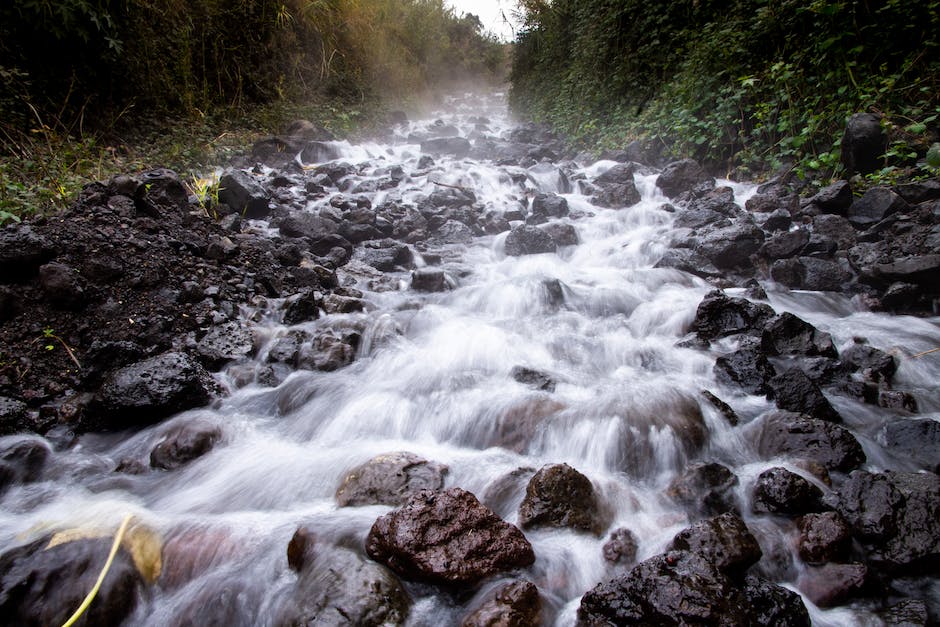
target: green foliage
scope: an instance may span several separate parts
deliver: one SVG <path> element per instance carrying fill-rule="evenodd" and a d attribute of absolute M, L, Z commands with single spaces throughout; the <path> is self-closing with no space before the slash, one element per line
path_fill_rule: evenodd
<path fill-rule="evenodd" d="M 860 0 L 682 0 L 654 5 L 634 0 L 523 0 L 525 25 L 515 48 L 511 75 L 513 108 L 549 122 L 587 145 L 614 146 L 636 138 L 670 153 L 694 156 L 730 173 L 750 173 L 790 166 L 803 175 L 826 176 L 838 170 L 840 138 L 846 117 L 858 110 L 884 113 L 893 143 L 885 158 L 886 164 L 900 167 L 923 155 L 936 130 L 940 101 L 940 65 L 937 35 L 940 31 L 940 1 L 867 3 Z"/>

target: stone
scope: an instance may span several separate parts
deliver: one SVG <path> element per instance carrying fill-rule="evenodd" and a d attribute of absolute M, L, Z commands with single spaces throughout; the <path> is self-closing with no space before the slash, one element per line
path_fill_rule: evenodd
<path fill-rule="evenodd" d="M 764 232 L 754 224 L 747 223 L 739 224 L 713 230 L 699 240 L 698 244 L 694 247 L 694 251 L 710 261 L 719 269 L 730 269 L 746 267 L 751 264 L 750 256 L 758 252 L 765 240 Z"/>
<path fill-rule="evenodd" d="M 932 419 L 918 419 L 898 418 L 886 424 L 882 431 L 880 438 L 886 447 L 901 458 L 911 461 L 934 473 L 940 474 L 940 421 Z"/>
<path fill-rule="evenodd" d="M 765 458 L 772 458 L 780 456 L 797 457 L 821 463 L 829 470 L 850 471 L 864 463 L 866 458 L 861 446 L 852 434 L 846 429 L 830 422 L 815 419 L 788 412 L 773 412 L 762 419 L 757 426 L 760 430 L 756 439 L 758 453 Z"/>
<path fill-rule="evenodd" d="M 887 283 L 894 282 L 910 283 L 933 290 L 940 290 L 940 254 L 925 254 L 908 256 L 889 263 L 877 264 L 872 268 L 873 275 L 879 281 Z"/>
<path fill-rule="evenodd" d="M 739 387 L 751 394 L 765 394 L 772 390 L 771 383 L 776 374 L 774 369 L 762 351 L 756 345 L 745 345 L 732 353 L 716 358 L 713 371 L 717 380 L 725 385 Z"/>
<path fill-rule="evenodd" d="M 282 320 L 285 325 L 291 326 L 318 319 L 320 314 L 320 308 L 322 301 L 317 291 L 312 289 L 307 288 L 302 290 L 288 298 L 284 304 L 284 312 Z"/>
<path fill-rule="evenodd" d="M 830 335 L 817 329 L 800 318 L 789 312 L 784 312 L 767 322 L 762 332 L 761 339 L 761 347 L 769 355 L 792 355 L 821 356 L 833 358 L 837 356 Z"/>
<path fill-rule="evenodd" d="M 442 292 L 448 290 L 448 285 L 444 271 L 439 268 L 425 267 L 417 269 L 412 272 L 412 279 L 411 288 L 416 291 L 425 292 Z"/>
<path fill-rule="evenodd" d="M 774 400 L 777 406 L 781 409 L 807 415 L 813 418 L 834 422 L 841 422 L 841 417 L 825 397 L 817 384 L 812 381 L 799 367 L 793 367 L 771 378 L 768 383 L 769 390 L 768 396 Z"/>
<path fill-rule="evenodd" d="M 403 507 L 376 520 L 366 537 L 366 550 L 370 558 L 386 565 L 404 578 L 446 585 L 471 585 L 500 572 L 531 565 L 536 560 L 532 547 L 519 529 L 505 522 L 484 506 L 470 493 L 458 488 L 452 488 L 444 492 L 421 491 L 410 498 Z"/>
<path fill-rule="evenodd" d="M 536 227 L 525 225 L 513 228 L 507 236 L 505 242 L 505 253 L 509 256 L 519 256 L 531 254 L 554 253 L 556 250 L 556 246 L 550 235 Z"/>
<path fill-rule="evenodd" d="M 823 507 L 821 502 L 822 492 L 819 488 L 798 474 L 789 471 L 781 467 L 776 467 L 763 471 L 759 476 L 752 493 L 752 510 L 757 513 L 766 513 L 790 516 L 796 516 L 818 511 Z"/>
<path fill-rule="evenodd" d="M 339 225 L 331 219 L 310 213 L 304 212 L 293 212 L 280 221 L 278 225 L 279 232 L 282 237 L 314 239 L 338 233 Z"/>
<path fill-rule="evenodd" d="M 887 137 L 882 129 L 879 116 L 867 113 L 855 113 L 848 120 L 841 144 L 841 150 L 842 162 L 848 175 L 857 174 L 870 174 L 880 168 L 882 164 L 882 158 L 887 148 Z"/>
<path fill-rule="evenodd" d="M 713 393 L 707 390 L 702 390 L 702 395 L 725 419 L 730 426 L 736 426 L 740 423 L 740 418 L 731 406 L 723 401 Z"/>
<path fill-rule="evenodd" d="M 379 504 L 384 505 L 401 506 L 413 495 L 423 490 L 439 491 L 443 489 L 445 476 L 448 470 L 445 465 L 430 461 L 408 452 L 395 452 L 375 457 L 349 471 L 345 476 L 336 493 L 337 504 L 341 507 Z"/>
<path fill-rule="evenodd" d="M 865 229 L 878 223 L 893 214 L 909 210 L 910 206 L 903 198 L 887 187 L 874 187 L 866 191 L 862 197 L 855 200 L 847 210 L 846 217 L 851 224 L 858 229 Z"/>
<path fill-rule="evenodd" d="M 792 289 L 801 289 L 819 291 L 842 291 L 853 277 L 839 262 L 805 256 L 795 258 L 778 260 L 773 263 L 770 270 L 771 277 L 777 282 Z"/>
<path fill-rule="evenodd" d="M 602 546 L 602 554 L 605 560 L 611 564 L 623 566 L 632 566 L 635 562 L 638 549 L 638 541 L 634 533 L 628 529 L 624 528 L 619 528 L 612 532 L 606 543 Z"/>
<path fill-rule="evenodd" d="M 543 372 L 521 366 L 515 366 L 510 372 L 510 377 L 516 381 L 532 387 L 536 389 L 548 392 L 554 392 L 556 387 L 556 382 L 551 376 Z"/>
<path fill-rule="evenodd" d="M 540 627 L 542 623 L 541 616 L 542 605 L 537 586 L 529 581 L 520 580 L 508 583 L 496 589 L 484 603 L 464 619 L 461 623 L 461 627 Z"/>
<path fill-rule="evenodd" d="M 555 222 L 541 226 L 540 228 L 549 235 L 557 247 L 571 246 L 578 245 L 580 241 L 577 231 L 573 225 L 559 222 Z"/>
<path fill-rule="evenodd" d="M 776 234 L 766 240 L 760 250 L 760 254 L 765 257 L 772 260 L 790 258 L 800 254 L 810 241 L 810 232 L 802 227 L 794 230 Z"/>
<path fill-rule="evenodd" d="M 836 243 L 838 249 L 843 250 L 847 250 L 856 244 L 857 238 L 856 230 L 848 220 L 841 216 L 826 214 L 822 214 L 813 218 L 812 224 L 813 234 L 817 236 L 831 240 Z"/>
<path fill-rule="evenodd" d="M 847 180 L 839 180 L 822 189 L 810 198 L 810 202 L 817 207 L 824 213 L 831 214 L 844 215 L 849 206 L 853 203 L 854 198 L 851 186 Z"/>
<path fill-rule="evenodd" d="M 429 139 L 420 142 L 420 148 L 422 152 L 435 156 L 446 155 L 451 155 L 460 158 L 466 157 L 470 153 L 471 147 L 470 141 L 465 138 L 459 137 L 443 137 Z"/>
<path fill-rule="evenodd" d="M 566 199 L 553 193 L 539 193 L 532 199 L 531 214 L 548 218 L 560 218 L 568 215 L 569 211 L 568 203 Z"/>
<path fill-rule="evenodd" d="M 239 322 L 232 321 L 211 327 L 204 337 L 198 343 L 196 349 L 200 359 L 210 368 L 219 368 L 228 362 L 248 357 L 253 353 L 254 349 L 253 339 L 251 331 Z"/>
<path fill-rule="evenodd" d="M 863 344 L 857 343 L 842 352 L 841 357 L 842 362 L 853 372 L 861 371 L 865 378 L 876 383 L 884 382 L 890 383 L 897 368 L 896 362 L 892 356 L 879 349 Z"/>
<path fill-rule="evenodd" d="M 33 483 L 41 480 L 49 461 L 53 455 L 52 449 L 45 440 L 37 436 L 20 436 L 0 441 L 0 495 L 11 485 Z"/>
<path fill-rule="evenodd" d="M 898 603 L 879 613 L 880 617 L 886 626 L 895 627 L 927 627 L 931 625 L 929 612 L 926 602 L 921 599 L 908 599 Z"/>
<path fill-rule="evenodd" d="M 27 417 L 27 405 L 21 401 L 13 398 L 5 397 L 0 396 L 0 436 L 12 434 L 22 430 Z"/>
<path fill-rule="evenodd" d="M 629 207 L 639 202 L 641 198 L 640 194 L 632 180 L 625 183 L 610 184 L 601 187 L 591 199 L 592 203 L 600 207 L 616 209 L 620 209 Z"/>
<path fill-rule="evenodd" d="M 713 516 L 738 510 L 735 489 L 739 482 L 738 477 L 726 466 L 713 462 L 696 462 L 687 467 L 682 473 L 672 480 L 665 494 L 685 508 L 690 515 L 701 516 Z"/>
<path fill-rule="evenodd" d="M 774 310 L 769 305 L 754 303 L 744 298 L 730 297 L 718 290 L 707 293 L 698 306 L 691 328 L 702 340 L 711 340 L 740 333 L 758 333 L 775 314 Z"/>
<path fill-rule="evenodd" d="M 61 263 L 52 262 L 39 267 L 39 283 L 45 297 L 53 307 L 64 310 L 75 311 L 82 309 L 86 302 L 85 281 L 72 267 Z"/>
<path fill-rule="evenodd" d="M 637 163 L 623 162 L 613 165 L 593 180 L 595 184 L 601 186 L 617 184 L 633 183 L 634 179 L 634 174 L 637 170 Z"/>
<path fill-rule="evenodd" d="M 807 514 L 798 520 L 798 526 L 800 533 L 797 547 L 800 558 L 808 563 L 815 564 L 843 561 L 848 555 L 851 548 L 851 528 L 844 518 L 837 512 L 833 511 Z"/>
<path fill-rule="evenodd" d="M 237 213 L 251 219 L 266 218 L 270 213 L 270 195 L 253 175 L 240 170 L 229 170 L 219 179 L 219 190 L 218 194 L 219 202 L 227 205 Z"/>
<path fill-rule="evenodd" d="M 306 142 L 300 152 L 300 159 L 303 164 L 316 164 L 337 159 L 341 156 L 335 145 L 327 142 L 314 140 Z"/>
<path fill-rule="evenodd" d="M 741 575 L 761 558 L 762 552 L 755 537 L 751 533 L 741 518 L 733 513 L 726 513 L 701 521 L 678 533 L 674 538 L 668 550 L 675 551 L 689 551 L 702 556 L 722 573 L 731 577 L 736 577 Z"/>
<path fill-rule="evenodd" d="M 354 257 L 383 272 L 390 272 L 402 268 L 411 268 L 414 264 L 414 259 L 411 249 L 406 245 L 391 239 L 384 239 L 365 242 L 362 247 L 357 248 Z"/>
<path fill-rule="evenodd" d="M 841 605 L 852 597 L 860 594 L 865 586 L 869 570 L 863 564 L 828 564 L 821 566 L 807 566 L 800 575 L 796 585 L 799 590 L 812 602 L 819 607 L 826 608 Z"/>
<path fill-rule="evenodd" d="M 46 237 L 35 231 L 28 225 L 11 225 L 0 229 L 0 283 L 17 282 L 26 280 L 33 276 L 40 267 L 55 256 L 57 250 Z"/>
<path fill-rule="evenodd" d="M 661 174 L 657 177 L 656 184 L 666 196 L 673 198 L 699 184 L 708 180 L 708 176 L 697 162 L 690 158 L 670 163 L 664 168 Z"/>
<path fill-rule="evenodd" d="M 524 498 L 519 509 L 519 522 L 522 529 L 528 529 L 545 527 L 556 528 L 568 528 L 579 531 L 584 531 L 600 535 L 604 525 L 600 502 L 592 484 L 588 478 L 566 464 L 553 464 L 542 467 L 529 481 Z"/>
<path fill-rule="evenodd" d="M 219 426 L 206 420 L 194 420 L 173 427 L 165 431 L 162 435 L 162 439 L 152 450 L 150 456 L 150 465 L 154 468 L 164 470 L 174 470 L 210 452 L 222 438 L 222 431 Z"/>

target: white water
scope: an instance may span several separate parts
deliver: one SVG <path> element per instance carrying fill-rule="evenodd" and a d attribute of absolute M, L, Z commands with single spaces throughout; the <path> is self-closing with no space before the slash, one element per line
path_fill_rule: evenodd
<path fill-rule="evenodd" d="M 56 453 L 52 480 L 11 489 L 3 498 L 0 514 L 0 546 L 11 547 L 34 537 L 38 529 L 99 525 L 111 529 L 129 511 L 169 538 L 203 532 L 211 567 L 180 588 L 160 587 L 134 618 L 134 624 L 165 625 L 202 593 L 241 583 L 256 591 L 241 599 L 244 624 L 268 624 L 271 599 L 292 580 L 286 561 L 286 544 L 299 524 L 315 527 L 320 542 L 341 541 L 361 545 L 371 525 L 388 507 L 337 508 L 333 494 L 348 470 L 376 455 L 403 449 L 449 466 L 445 487 L 460 486 L 481 498 L 494 483 L 517 468 L 565 462 L 590 477 L 613 516 L 608 532 L 626 526 L 639 538 L 639 560 L 658 554 L 689 521 L 663 494 L 666 484 L 692 460 L 716 460 L 731 466 L 741 479 L 740 496 L 745 504 L 750 484 L 761 471 L 786 460 L 759 460 L 739 429 L 730 428 L 698 394 L 705 388 L 718 393 L 747 420 L 772 407 L 767 400 L 720 387 L 711 375 L 715 354 L 678 347 L 709 284 L 679 271 L 653 267 L 668 246 L 672 218 L 650 175 L 636 175 L 642 202 L 625 210 L 600 209 L 579 193 L 566 194 L 581 244 L 552 254 L 514 258 L 503 255 L 504 234 L 477 238 L 470 245 L 445 247 L 443 266 L 458 287 L 446 293 L 429 295 L 410 292 L 407 272 L 395 276 L 399 290 L 371 292 L 368 281 L 376 276 L 353 263 L 338 274 L 366 293 L 367 313 L 328 316 L 306 326 L 359 325 L 364 329 L 363 348 L 352 365 L 333 373 L 298 371 L 276 389 L 251 385 L 235 391 L 217 407 L 189 412 L 171 420 L 207 419 L 222 426 L 225 438 L 212 452 L 176 471 L 124 476 L 111 471 L 122 458 L 145 459 L 166 425 L 123 436 L 86 435 L 73 447 Z M 924 417 L 940 418 L 940 356 L 912 359 L 910 355 L 940 346 L 939 320 L 873 314 L 838 295 L 779 291 L 768 285 L 772 307 L 792 312 L 832 334 L 838 347 L 861 335 L 899 360 L 895 387 L 915 393 Z M 538 584 L 549 618 L 559 625 L 572 625 L 582 593 L 614 574 L 600 556 L 605 539 L 563 530 L 527 531 L 538 561 L 522 575 Z M 412 201 L 435 190 L 434 182 L 471 187 L 487 211 L 515 208 L 528 192 L 557 190 L 556 166 L 534 166 L 525 190 L 511 183 L 506 168 L 467 159 L 437 158 L 435 168 L 373 198 Z M 365 179 L 395 164 L 414 174 L 421 149 L 401 142 L 389 144 L 339 145 L 344 161 L 357 165 Z M 846 399 L 833 399 L 864 445 L 874 470 L 903 463 L 880 449 L 875 436 L 888 414 Z M 511 128 L 500 96 L 454 100 L 435 115 L 469 133 L 468 115 L 487 115 L 492 136 Z M 457 624 L 467 605 L 425 586 L 411 589 L 415 602 L 407 622 L 412 625 Z M 689 406 L 701 406 L 709 433 L 706 449 L 690 458 L 677 443 L 670 425 Z M 818 610 L 807 601 L 817 625 L 851 625 L 874 620 L 864 609 Z M 510 378 L 511 368 L 522 365 L 549 373 L 558 383 L 555 393 L 538 392 Z M 795 532 L 786 523 L 745 515 L 764 543 L 787 545 Z M 500 431 L 520 418 L 531 418 L 536 427 L 512 448 L 501 447 Z M 500 505 L 499 514 L 515 524 L 524 482 Z M 565 305 L 553 305 L 542 285 L 551 278 L 564 283 Z M 572 165 L 590 179 L 614 163 Z M 270 337 L 285 332 L 275 318 L 261 323 Z M 734 187 L 742 205 L 753 186 Z M 429 123 L 422 120 L 401 131 L 401 138 Z M 328 206 L 327 198 L 309 203 L 308 212 Z"/>

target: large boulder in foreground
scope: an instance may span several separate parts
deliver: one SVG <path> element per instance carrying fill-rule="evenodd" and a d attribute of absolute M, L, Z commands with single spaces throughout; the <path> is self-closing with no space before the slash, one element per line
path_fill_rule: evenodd
<path fill-rule="evenodd" d="M 168 352 L 116 370 L 107 377 L 94 399 L 82 426 L 85 430 L 112 430 L 153 423 L 178 412 L 206 405 L 212 397 L 215 386 L 209 373 L 196 361 L 184 353 Z"/>
<path fill-rule="evenodd" d="M 599 534 L 602 530 L 603 524 L 600 503 L 593 486 L 588 478 L 567 464 L 551 464 L 540 469 L 532 478 L 527 486 L 526 493 L 519 510 L 519 520 L 522 528 L 553 527 L 567 528 Z"/>
<path fill-rule="evenodd" d="M 376 520 L 366 538 L 366 550 L 370 558 L 387 565 L 404 578 L 446 585 L 473 584 L 497 573 L 531 565 L 536 560 L 531 545 L 518 528 L 504 521 L 478 501 L 474 495 L 458 487 L 442 492 L 422 491 L 410 498 L 405 506 Z"/>
<path fill-rule="evenodd" d="M 835 424 L 780 410 L 767 416 L 758 425 L 760 432 L 757 436 L 757 450 L 764 458 L 773 458 L 779 456 L 794 456 L 823 464 L 827 469 L 847 472 L 856 468 L 866 461 L 865 453 L 856 438 L 847 430 Z"/>

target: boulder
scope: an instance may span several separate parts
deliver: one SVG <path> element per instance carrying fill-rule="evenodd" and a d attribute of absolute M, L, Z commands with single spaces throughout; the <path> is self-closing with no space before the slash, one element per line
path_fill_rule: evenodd
<path fill-rule="evenodd" d="M 39 283 L 46 299 L 55 308 L 72 311 L 77 311 L 83 308 L 87 300 L 85 290 L 86 285 L 84 280 L 75 269 L 62 263 L 52 262 L 39 267 Z"/>
<path fill-rule="evenodd" d="M 760 250 L 760 254 L 765 257 L 772 260 L 790 258 L 800 254 L 810 241 L 811 236 L 809 231 L 803 228 L 799 228 L 794 230 L 776 234 L 766 240 Z"/>
<path fill-rule="evenodd" d="M 536 227 L 525 225 L 513 228 L 507 236 L 505 242 L 505 254 L 511 256 L 519 256 L 531 254 L 552 253 L 556 251 L 556 246 L 550 235 Z"/>
<path fill-rule="evenodd" d="M 843 180 L 839 180 L 822 189 L 810 198 L 810 203 L 818 207 L 821 212 L 831 214 L 844 215 L 849 206 L 853 203 L 854 198 L 851 186 L 848 181 Z"/>
<path fill-rule="evenodd" d="M 851 548 L 851 529 L 849 525 L 841 515 L 833 510 L 827 512 L 807 514 L 798 520 L 798 525 L 800 534 L 797 547 L 800 558 L 808 563 L 815 563 L 838 562 L 844 560 L 848 555 Z"/>
<path fill-rule="evenodd" d="M 813 217 L 812 226 L 814 235 L 833 241 L 839 250 L 847 250 L 856 244 L 857 238 L 856 231 L 850 222 L 843 217 L 835 215 L 824 214 Z"/>
<path fill-rule="evenodd" d="M 724 418 L 730 426 L 737 426 L 741 420 L 732 407 L 708 390 L 702 390 L 702 395 Z"/>
<path fill-rule="evenodd" d="M 735 489 L 739 482 L 738 477 L 726 466 L 713 462 L 697 462 L 688 466 L 680 475 L 673 479 L 666 491 L 667 495 L 683 507 L 692 516 L 713 516 L 729 512 L 736 512 L 738 508 L 735 493 Z"/>
<path fill-rule="evenodd" d="M 446 466 L 427 460 L 408 452 L 396 452 L 375 457 L 349 471 L 345 476 L 336 493 L 336 499 L 339 507 L 383 504 L 381 505 L 401 506 L 413 495 L 423 490 L 438 491 L 443 489 L 445 476 L 448 470 Z"/>
<path fill-rule="evenodd" d="M 542 626 L 541 613 L 541 600 L 537 587 L 533 583 L 523 580 L 517 580 L 501 586 L 489 595 L 488 599 L 461 622 L 461 627 L 538 627 Z"/>
<path fill-rule="evenodd" d="M 174 470 L 197 458 L 202 456 L 211 451 L 222 438 L 222 430 L 218 425 L 206 420 L 194 420 L 177 425 L 165 431 L 162 435 L 162 439 L 152 450 L 150 456 L 150 465 L 154 468 L 164 470 Z"/>
<path fill-rule="evenodd" d="M 354 256 L 367 264 L 383 272 L 390 272 L 402 268 L 411 268 L 415 262 L 411 249 L 406 245 L 391 239 L 383 239 L 366 242 L 357 249 Z"/>
<path fill-rule="evenodd" d="M 857 343 L 842 352 L 841 357 L 842 362 L 853 372 L 861 371 L 866 379 L 878 383 L 890 383 L 897 368 L 895 360 L 893 356 L 879 349 L 863 344 Z"/>
<path fill-rule="evenodd" d="M 765 458 L 772 458 L 780 456 L 797 457 L 821 463 L 828 469 L 847 472 L 859 466 L 867 460 L 861 446 L 852 434 L 844 428 L 830 422 L 815 419 L 788 412 L 773 412 L 758 423 L 757 447 L 759 454 Z"/>
<path fill-rule="evenodd" d="M 637 170 L 637 164 L 629 162 L 620 162 L 611 167 L 594 179 L 594 183 L 599 186 L 632 183 L 634 182 L 634 174 Z"/>
<path fill-rule="evenodd" d="M 524 529 L 545 527 L 566 528 L 593 533 L 599 535 L 604 526 L 600 502 L 592 484 L 588 478 L 566 464 L 553 464 L 542 467 L 529 481 L 524 498 L 519 509 L 519 525 Z"/>
<path fill-rule="evenodd" d="M 755 303 L 743 298 L 729 297 L 718 289 L 708 293 L 698 305 L 691 329 L 696 332 L 700 339 L 711 340 L 740 333 L 760 333 L 767 321 L 774 317 L 774 310 L 767 305 Z"/>
<path fill-rule="evenodd" d="M 33 276 L 40 267 L 55 256 L 56 248 L 46 237 L 36 232 L 28 225 L 10 225 L 0 230 L 0 283 L 17 282 L 26 280 Z"/>
<path fill-rule="evenodd" d="M 619 528 L 612 532 L 608 540 L 602 547 L 602 554 L 605 560 L 611 564 L 623 566 L 632 566 L 635 562 L 638 549 L 638 541 L 634 533 L 628 529 L 624 528 Z"/>
<path fill-rule="evenodd" d="M 664 168 L 661 174 L 657 177 L 656 184 L 666 196 L 672 198 L 709 179 L 702 167 L 695 161 L 690 158 L 670 163 Z"/>
<path fill-rule="evenodd" d="M 887 187 L 874 187 L 866 191 L 862 197 L 855 200 L 847 210 L 846 217 L 853 226 L 859 229 L 866 229 L 880 222 L 891 215 L 909 210 L 910 206 L 903 198 Z"/>
<path fill-rule="evenodd" d="M 411 288 L 416 291 L 425 292 L 442 292 L 448 289 L 447 279 L 443 270 L 439 268 L 426 267 L 417 269 L 412 272 L 412 279 Z"/>
<path fill-rule="evenodd" d="M 300 159 L 303 164 L 316 164 L 337 159 L 341 156 L 337 148 L 334 144 L 322 141 L 315 140 L 306 142 L 300 152 Z"/>
<path fill-rule="evenodd" d="M 197 344 L 196 351 L 200 359 L 210 368 L 220 368 L 227 362 L 244 358 L 252 354 L 254 347 L 252 333 L 247 327 L 240 323 L 232 321 L 211 327 L 204 337 Z"/>
<path fill-rule="evenodd" d="M 862 564 L 830 564 L 819 566 L 807 566 L 800 575 L 796 586 L 811 602 L 820 607 L 826 608 L 840 605 L 861 592 L 865 586 L 868 575 L 868 569 Z"/>
<path fill-rule="evenodd" d="M 781 409 L 811 416 L 811 417 L 832 422 L 841 422 L 841 417 L 825 397 L 817 384 L 812 381 L 799 367 L 793 367 L 771 378 L 768 383 L 769 390 L 768 396 L 775 400 L 776 405 Z"/>
<path fill-rule="evenodd" d="M 218 196 L 219 202 L 227 205 L 235 212 L 251 219 L 266 218 L 270 213 L 270 194 L 254 176 L 241 170 L 229 170 L 220 178 Z"/>
<path fill-rule="evenodd" d="M 295 531 L 288 544 L 287 551 L 288 564 L 291 569 L 296 572 L 301 573 L 313 564 L 317 551 L 318 539 L 314 531 L 309 526 L 300 526 Z"/>
<path fill-rule="evenodd" d="M 292 120 L 286 127 L 284 131 L 287 136 L 292 137 L 297 137 L 309 140 L 328 141 L 335 141 L 337 138 L 332 132 L 320 125 L 303 119 Z"/>
<path fill-rule="evenodd" d="M 21 401 L 13 398 L 0 396 L 0 436 L 12 434 L 23 430 L 24 424 L 27 418 L 27 405 Z"/>
<path fill-rule="evenodd" d="M 565 246 L 571 246 L 578 245 L 580 241 L 577 231 L 573 225 L 559 222 L 555 222 L 539 227 L 550 236 L 552 240 L 558 248 Z"/>
<path fill-rule="evenodd" d="M 713 369 L 716 379 L 723 384 L 732 387 L 739 387 L 751 394 L 765 394 L 772 390 L 771 382 L 776 373 L 774 369 L 760 348 L 752 343 L 743 345 L 739 349 L 728 355 L 721 356 L 716 359 Z"/>
<path fill-rule="evenodd" d="M 291 326 L 318 319 L 320 314 L 320 309 L 322 301 L 317 291 L 313 289 L 308 288 L 302 290 L 288 298 L 284 304 L 284 312 L 282 320 L 285 325 Z"/>
<path fill-rule="evenodd" d="M 789 471 L 781 467 L 775 467 L 764 471 L 760 474 L 752 492 L 752 510 L 757 513 L 779 514 L 789 516 L 795 516 L 819 511 L 823 507 L 821 502 L 822 492 L 819 488 L 798 474 Z"/>
<path fill-rule="evenodd" d="M 852 278 L 852 274 L 842 266 L 840 262 L 805 256 L 795 258 L 783 259 L 774 262 L 770 269 L 771 276 L 775 281 L 793 289 L 801 289 L 817 291 L 842 291 Z"/>
<path fill-rule="evenodd" d="M 169 352 L 118 369 L 108 376 L 97 393 L 81 426 L 86 430 L 112 430 L 153 423 L 178 412 L 206 405 L 212 397 L 215 387 L 208 372 L 188 355 L 177 352 Z"/>
<path fill-rule="evenodd" d="M 420 142 L 420 148 L 422 152 L 435 156 L 446 155 L 452 155 L 458 158 L 466 157 L 470 153 L 471 147 L 470 141 L 465 138 L 459 137 L 443 137 L 428 139 Z"/>
<path fill-rule="evenodd" d="M 677 551 L 688 551 L 699 554 L 724 574 L 733 577 L 738 577 L 761 558 L 762 552 L 755 537 L 751 534 L 742 519 L 733 513 L 725 513 L 715 517 L 701 521 L 678 533 L 674 538 L 668 550 Z"/>
<path fill-rule="evenodd" d="M 870 113 L 855 113 L 849 119 L 846 126 L 841 145 L 842 162 L 848 175 L 857 174 L 869 174 L 880 168 L 883 162 L 883 156 L 887 148 L 887 137 L 882 129 L 880 117 Z"/>
<path fill-rule="evenodd" d="M 893 282 L 899 282 L 912 284 L 932 290 L 940 290 L 940 254 L 924 254 L 908 256 L 888 263 L 875 264 L 871 269 L 871 278 L 876 282 L 888 283 Z"/>
<path fill-rule="evenodd" d="M 531 214 L 545 218 L 560 218 L 568 215 L 569 211 L 568 203 L 566 199 L 556 194 L 544 193 L 539 193 L 532 199 L 531 210 Z"/>
<path fill-rule="evenodd" d="M 403 507 L 376 520 L 366 538 L 366 550 L 370 558 L 386 565 L 405 578 L 447 585 L 473 584 L 500 572 L 531 565 L 536 560 L 532 547 L 519 529 L 505 522 L 484 506 L 470 493 L 457 487 L 443 492 L 424 490 L 411 497 Z"/>
<path fill-rule="evenodd" d="M 592 203 L 600 207 L 619 209 L 629 207 L 637 203 L 641 200 L 640 194 L 632 180 L 628 182 L 605 185 L 601 187 L 591 199 Z"/>
<path fill-rule="evenodd" d="M 879 613 L 879 617 L 883 620 L 884 624 L 889 627 L 928 627 L 932 624 L 927 604 L 923 599 L 907 599 L 896 604 Z"/>
<path fill-rule="evenodd" d="M 767 322 L 762 332 L 761 339 L 761 347 L 769 355 L 794 355 L 836 357 L 836 352 L 830 335 L 817 329 L 792 313 L 784 312 Z"/>
<path fill-rule="evenodd" d="M 52 456 L 52 449 L 45 440 L 37 436 L 19 436 L 0 440 L 0 495 L 11 485 L 31 483 L 41 480 L 48 463 Z"/>
<path fill-rule="evenodd" d="M 932 419 L 920 419 L 898 418 L 886 424 L 882 431 L 880 439 L 888 449 L 902 458 L 913 462 L 932 472 L 940 474 L 940 421 Z"/>
<path fill-rule="evenodd" d="M 739 223 L 727 227 L 715 229 L 700 239 L 693 250 L 710 261 L 719 269 L 730 269 L 746 267 L 751 264 L 750 257 L 760 249 L 766 239 L 763 230 L 751 223 Z"/>
<path fill-rule="evenodd" d="M 292 212 L 278 223 L 278 227 L 280 235 L 287 238 L 301 238 L 314 239 L 324 236 L 338 233 L 339 227 L 334 220 L 306 212 Z"/>

